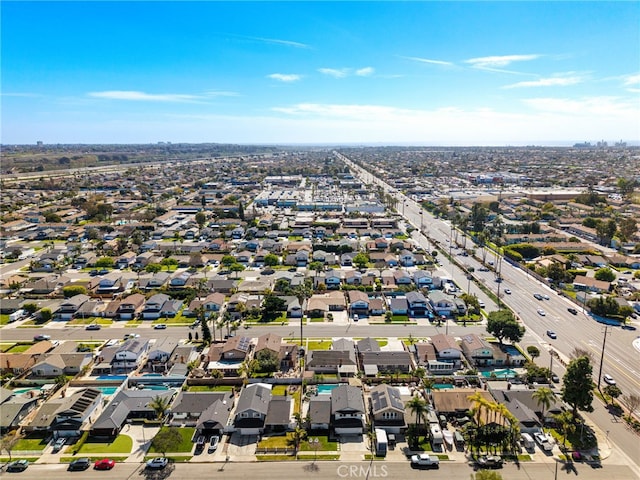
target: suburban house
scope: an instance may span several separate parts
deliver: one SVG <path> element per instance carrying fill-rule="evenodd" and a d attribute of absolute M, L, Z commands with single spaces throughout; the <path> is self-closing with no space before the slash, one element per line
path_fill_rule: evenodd
<path fill-rule="evenodd" d="M 149 348 L 147 357 L 148 361 L 147 365 L 150 366 L 153 372 L 166 372 L 170 366 L 172 356 L 179 343 L 178 339 L 171 337 L 162 337 L 164 338 L 157 339 L 155 343 Z"/>
<path fill-rule="evenodd" d="M 111 367 L 112 373 L 128 373 L 138 368 L 141 364 L 146 354 L 149 347 L 149 341 L 145 339 L 134 338 L 126 341 L 117 348 L 111 362 Z"/>
<path fill-rule="evenodd" d="M 65 299 L 60 305 L 56 312 L 56 316 L 61 320 L 72 320 L 81 306 L 90 300 L 90 296 L 83 294 L 79 294 L 72 297 Z"/>
<path fill-rule="evenodd" d="M 439 290 L 431 290 L 429 293 L 429 301 L 431 305 L 431 309 L 438 315 L 445 316 L 450 316 L 457 311 L 457 307 L 455 302 L 446 294 Z"/>
<path fill-rule="evenodd" d="M 221 311 L 224 305 L 225 301 L 225 295 L 221 293 L 216 292 L 210 294 L 206 297 L 202 303 L 203 307 L 204 307 L 206 316 L 209 317 L 213 314 L 217 313 Z"/>
<path fill-rule="evenodd" d="M 366 376 L 375 376 L 381 373 L 389 375 L 404 373 L 408 373 L 412 368 L 411 355 L 406 351 L 367 351 L 360 353 L 362 368 Z"/>
<path fill-rule="evenodd" d="M 139 293 L 137 293 L 128 296 L 122 300 L 117 311 L 118 316 L 120 320 L 131 320 L 135 318 L 143 309 L 146 302 L 145 296 Z"/>
<path fill-rule="evenodd" d="M 431 394 L 434 408 L 437 413 L 447 416 L 455 416 L 459 418 L 466 416 L 473 407 L 472 401 L 468 398 L 474 394 L 479 393 L 486 402 L 493 402 L 494 400 L 490 393 L 486 391 L 477 389 L 469 389 L 457 388 L 455 389 L 444 390 L 432 389 Z"/>
<path fill-rule="evenodd" d="M 237 432 L 241 435 L 258 435 L 264 432 L 265 423 L 272 396 L 270 385 L 259 383 L 246 386 L 242 391 L 238 400 L 234 425 Z"/>
<path fill-rule="evenodd" d="M 333 341 L 331 350 L 310 350 L 307 355 L 306 369 L 315 373 L 338 373 L 343 375 L 352 376 L 356 374 L 358 369 L 354 343 L 350 340 L 342 338 Z"/>
<path fill-rule="evenodd" d="M 462 350 L 453 336 L 442 334 L 437 334 L 432 336 L 431 337 L 431 343 L 434 347 L 438 362 L 452 364 L 452 368 L 456 369 L 460 368 L 462 361 Z"/>
<path fill-rule="evenodd" d="M 430 272 L 425 270 L 416 270 L 413 275 L 413 280 L 418 287 L 419 288 L 432 288 L 433 284 L 433 280 L 432 276 Z"/>
<path fill-rule="evenodd" d="M 346 302 L 345 297 L 342 291 L 332 291 L 321 294 L 314 294 L 307 302 L 306 309 L 306 313 L 312 317 L 322 316 L 325 313 L 336 311 L 342 311 L 346 309 Z"/>
<path fill-rule="evenodd" d="M 392 434 L 402 433 L 407 427 L 404 415 L 405 408 L 398 388 L 385 384 L 381 384 L 371 388 L 369 401 L 370 413 L 375 428 L 381 428 Z"/>
<path fill-rule="evenodd" d="M 117 269 L 123 269 L 131 267 L 136 261 L 136 254 L 132 251 L 128 251 L 119 256 L 115 263 Z"/>
<path fill-rule="evenodd" d="M 430 310 L 427 298 L 419 291 L 411 291 L 406 293 L 406 297 L 408 305 L 409 315 L 415 317 L 425 317 Z"/>
<path fill-rule="evenodd" d="M 226 360 L 241 360 L 247 357 L 251 351 L 252 346 L 250 338 L 242 336 L 235 336 L 228 339 L 222 347 L 222 358 Z"/>
<path fill-rule="evenodd" d="M 162 308 L 165 302 L 171 299 L 168 295 L 161 293 L 157 293 L 152 296 L 147 300 L 141 313 L 141 318 L 145 320 L 156 320 L 160 318 Z"/>
<path fill-rule="evenodd" d="M 477 367 L 489 366 L 493 364 L 493 348 L 487 341 L 475 334 L 469 334 L 462 337 L 461 348 L 462 346 L 462 351 L 470 365 Z"/>
<path fill-rule="evenodd" d="M 111 401 L 104 409 L 91 428 L 91 435 L 103 437 L 113 437 L 117 435 L 125 424 L 128 419 L 154 419 L 158 416 L 150 404 L 157 397 L 164 398 L 170 402 L 174 394 L 174 390 L 132 390 L 124 389 L 119 391 Z"/>
<path fill-rule="evenodd" d="M 34 395 L 26 395 L 28 394 L 18 395 L 14 394 L 12 390 L 0 387 L 0 432 L 4 433 L 8 430 L 18 427 L 23 420 L 38 404 L 38 397 Z"/>
<path fill-rule="evenodd" d="M 578 275 L 574 278 L 573 285 L 576 290 L 585 291 L 589 291 L 599 293 L 605 293 L 611 291 L 612 284 L 609 282 L 582 275 Z"/>
<path fill-rule="evenodd" d="M 267 414 L 265 420 L 265 431 L 272 432 L 283 432 L 292 429 L 296 423 L 292 421 L 293 415 L 293 409 L 294 403 L 291 397 L 287 396 L 272 396 L 271 400 L 269 403 Z"/>
<path fill-rule="evenodd" d="M 364 433 L 365 425 L 365 414 L 366 414 L 362 392 L 360 388 L 344 384 L 342 384 L 331 390 L 331 425 L 336 435 L 360 435 Z"/>
<path fill-rule="evenodd" d="M 49 400 L 42 405 L 26 428 L 27 431 L 44 431 L 53 434 L 54 438 L 63 437 L 76 437 L 81 435 L 84 426 L 89 422 L 91 417 L 102 402 L 102 392 L 94 388 L 85 388 L 74 393 L 69 396 L 63 396 Z"/>
<path fill-rule="evenodd" d="M 363 316 L 369 316 L 369 298 L 367 293 L 357 290 L 349 290 L 348 293 L 349 310 L 351 315 L 357 314 Z"/>
<path fill-rule="evenodd" d="M 543 417 L 543 408 L 532 395 L 537 390 L 503 389 L 492 389 L 489 381 L 489 390 L 497 402 L 505 405 L 509 410 L 518 420 L 521 431 L 527 433 L 534 433 L 541 430 L 546 422 L 554 423 L 554 415 L 561 413 L 563 409 L 561 400 L 554 396 L 549 407 L 544 409 L 544 420 Z"/>
<path fill-rule="evenodd" d="M 182 391 L 177 396 L 171 407 L 171 414 L 170 425 L 180 427 L 196 427 L 196 435 L 221 435 L 228 422 L 234 403 L 234 396 L 232 392 L 192 392 Z"/>
<path fill-rule="evenodd" d="M 81 372 L 87 366 L 91 364 L 93 356 L 91 353 L 54 353 L 41 356 L 36 364 L 32 368 L 32 372 L 34 376 L 48 378 L 53 378 L 62 375 L 75 375 Z"/>
<path fill-rule="evenodd" d="M 309 402 L 308 413 L 311 430 L 328 431 L 331 423 L 331 394 L 317 394 L 311 398 Z"/>

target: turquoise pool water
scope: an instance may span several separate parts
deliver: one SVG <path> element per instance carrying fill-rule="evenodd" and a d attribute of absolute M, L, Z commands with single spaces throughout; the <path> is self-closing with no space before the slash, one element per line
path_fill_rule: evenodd
<path fill-rule="evenodd" d="M 119 387 L 103 387 L 97 386 L 99 387 L 92 387 L 101 391 L 105 396 L 108 395 L 113 395 L 118 388 Z"/>
<path fill-rule="evenodd" d="M 432 388 L 435 389 L 441 390 L 448 389 L 452 389 L 455 387 L 451 384 L 434 384 Z"/>
<path fill-rule="evenodd" d="M 339 386 L 337 385 L 339 384 L 320 384 L 318 385 L 317 386 L 317 393 L 320 394 L 330 394 L 333 389 Z"/>
<path fill-rule="evenodd" d="M 517 372 L 511 369 L 500 369 L 502 370 L 485 371 L 481 372 L 481 375 L 486 378 L 490 378 L 494 373 L 496 377 L 507 378 L 512 378 L 516 376 Z"/>
<path fill-rule="evenodd" d="M 25 388 L 17 388 L 13 390 L 13 393 L 17 395 L 23 394 L 31 391 L 35 391 L 39 392 L 41 389 L 39 388 L 27 387 Z"/>

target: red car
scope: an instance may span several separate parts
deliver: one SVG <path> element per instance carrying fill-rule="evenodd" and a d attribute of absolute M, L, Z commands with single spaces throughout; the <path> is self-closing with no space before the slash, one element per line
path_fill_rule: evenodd
<path fill-rule="evenodd" d="M 94 467 L 94 469 L 99 470 L 108 470 L 112 469 L 115 465 L 115 461 L 110 459 L 103 459 L 95 462 Z"/>

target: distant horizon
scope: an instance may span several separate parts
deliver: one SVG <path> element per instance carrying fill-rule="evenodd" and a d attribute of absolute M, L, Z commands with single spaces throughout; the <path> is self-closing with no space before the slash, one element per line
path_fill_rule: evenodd
<path fill-rule="evenodd" d="M 529 2 L 479 1 L 357 1 L 254 1 L 116 1 L 65 2 L 53 1 L 3 1 L 0 28 L 2 47 L 0 110 L 2 119 L 1 144 L 27 145 L 40 140 L 48 144 L 145 144 L 167 139 L 173 143 L 213 142 L 234 144 L 495 146 L 545 144 L 556 147 L 598 139 L 640 143 L 640 1 Z"/>

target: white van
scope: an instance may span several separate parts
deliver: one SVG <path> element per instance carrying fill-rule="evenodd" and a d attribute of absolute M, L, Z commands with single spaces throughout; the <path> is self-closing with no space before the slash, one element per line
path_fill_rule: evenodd
<path fill-rule="evenodd" d="M 528 450 L 534 449 L 535 445 L 534 441 L 530 434 L 526 433 L 522 433 L 521 438 L 521 443 L 524 448 Z"/>

